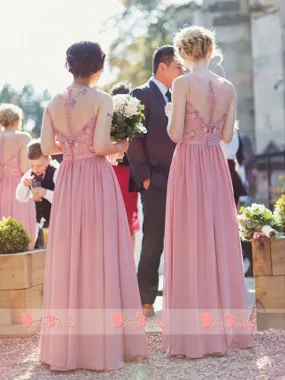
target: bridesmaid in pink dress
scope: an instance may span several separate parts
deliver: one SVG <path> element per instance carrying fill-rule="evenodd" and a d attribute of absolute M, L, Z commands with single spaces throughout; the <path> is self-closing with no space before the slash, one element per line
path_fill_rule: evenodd
<path fill-rule="evenodd" d="M 247 305 L 242 257 L 233 191 L 228 165 L 220 141 L 228 143 L 232 140 L 236 113 L 236 98 L 234 86 L 228 81 L 210 71 L 208 65 L 211 58 L 219 53 L 215 45 L 213 32 L 203 28 L 193 26 L 177 32 L 174 43 L 178 54 L 186 66 L 191 69 L 191 73 L 176 79 L 173 88 L 173 105 L 168 130 L 171 139 L 177 144 L 172 163 L 169 177 L 167 199 L 165 245 L 165 274 L 163 321 L 166 325 L 163 331 L 163 348 L 166 357 L 178 355 L 193 358 L 201 358 L 208 355 L 224 355 L 232 348 L 247 348 L 253 345 L 252 327 L 248 321 L 249 313 Z"/>
<path fill-rule="evenodd" d="M 127 217 L 122 196 L 116 176 L 107 156 L 118 154 L 121 158 L 128 147 L 128 142 L 110 143 L 110 132 L 113 109 L 111 96 L 92 87 L 97 83 L 104 65 L 105 56 L 98 44 L 84 41 L 73 45 L 67 51 L 67 69 L 74 75 L 74 80 L 67 90 L 53 97 L 44 114 L 42 134 L 42 150 L 47 154 L 64 154 L 60 169 L 54 194 L 49 233 L 44 290 L 44 318 L 51 328 L 42 328 L 40 347 L 40 360 L 50 365 L 51 370 L 66 371 L 80 368 L 101 371 L 118 369 L 124 365 L 126 360 L 139 360 L 148 357 L 147 341 L 144 330 L 130 325 L 138 322 L 137 314 L 142 312 Z M 130 321 L 124 323 L 124 318 Z"/>
<path fill-rule="evenodd" d="M 16 198 L 16 189 L 20 181 L 22 176 L 29 168 L 29 164 L 27 154 L 27 145 L 31 139 L 28 133 L 20 131 L 22 116 L 22 110 L 18 107 L 12 104 L 2 104 L 0 107 L 0 220 L 4 217 L 11 217 L 22 223 L 24 228 L 27 232 L 31 239 L 29 248 L 33 249 L 36 239 L 36 219 L 34 203 L 32 199 L 25 203 L 20 203 Z"/>

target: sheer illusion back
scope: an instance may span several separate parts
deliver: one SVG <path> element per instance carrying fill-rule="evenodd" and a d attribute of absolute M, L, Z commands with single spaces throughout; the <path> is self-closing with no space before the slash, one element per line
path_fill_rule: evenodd
<path fill-rule="evenodd" d="M 185 112 L 185 121 L 183 142 L 192 141 L 218 142 L 221 141 L 223 126 L 227 116 L 234 89 L 232 85 L 223 78 L 214 76 L 210 80 L 193 75 L 184 76 L 189 86 L 189 87 Z"/>
<path fill-rule="evenodd" d="M 52 100 L 48 108 L 58 140 L 62 147 L 63 154 L 65 158 L 72 157 L 76 157 L 88 154 L 94 154 L 93 142 L 96 120 L 97 109 L 96 102 L 97 95 L 94 90 L 87 88 L 81 89 L 69 89 L 65 92 L 56 96 Z"/>
<path fill-rule="evenodd" d="M 20 163 L 20 151 L 21 149 L 20 136 L 15 133 L 8 134 L 0 133 L 0 176 L 10 176 L 17 175 L 21 174 Z"/>

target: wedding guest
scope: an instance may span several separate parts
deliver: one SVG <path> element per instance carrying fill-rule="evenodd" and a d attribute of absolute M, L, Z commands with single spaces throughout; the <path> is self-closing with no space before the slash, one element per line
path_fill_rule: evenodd
<path fill-rule="evenodd" d="M 65 371 L 79 368 L 100 371 L 116 370 L 124 366 L 126 360 L 140 360 L 148 356 L 148 351 L 145 333 L 142 329 L 136 329 L 125 327 L 116 322 L 127 319 L 136 320 L 137 314 L 141 309 L 134 259 L 126 212 L 116 175 L 107 156 L 115 154 L 122 157 L 128 148 L 128 142 L 124 141 L 112 143 L 110 139 L 113 108 L 112 97 L 94 87 L 99 79 L 104 66 L 105 56 L 99 44 L 85 41 L 71 45 L 66 52 L 66 67 L 73 76 L 73 81 L 67 89 L 53 97 L 44 113 L 41 140 L 42 150 L 45 155 L 64 153 L 54 193 L 49 230 L 49 242 L 47 251 L 43 316 L 52 315 L 60 321 L 70 321 L 65 326 L 48 330 L 42 329 L 40 345 L 40 360 L 50 365 L 51 370 Z"/>
<path fill-rule="evenodd" d="M 249 136 L 244 133 L 245 132 L 240 131 L 240 133 L 239 133 L 241 141 L 243 145 L 243 153 L 244 157 L 243 164 L 245 171 L 245 177 L 248 184 L 248 190 L 249 194 L 254 196 L 256 193 L 256 174 L 252 164 L 253 163 L 255 158 L 255 154 L 252 146 L 252 142 Z"/>
<path fill-rule="evenodd" d="M 61 154 L 59 155 L 55 155 L 51 156 L 52 160 L 56 160 L 59 164 L 63 161 L 63 155 Z"/>
<path fill-rule="evenodd" d="M 36 239 L 36 216 L 33 201 L 31 200 L 24 204 L 19 202 L 15 196 L 17 186 L 22 175 L 28 170 L 29 166 L 27 155 L 27 145 L 32 138 L 27 132 L 21 131 L 21 127 L 23 115 L 22 109 L 12 104 L 1 104 L 0 107 L 0 220 L 4 217 L 11 217 L 22 223 L 24 227 L 31 239 L 29 248 L 33 250 Z"/>
<path fill-rule="evenodd" d="M 138 193 L 134 192 L 129 192 L 128 186 L 129 184 L 130 170 L 129 161 L 125 153 L 123 160 L 116 165 L 113 166 L 119 182 L 122 193 L 127 214 L 130 232 L 133 246 L 133 250 L 135 250 L 135 233 L 139 231 L 138 204 Z M 120 82 L 113 86 L 111 90 L 111 97 L 119 94 L 130 94 L 130 84 L 126 82 Z"/>
<path fill-rule="evenodd" d="M 238 136 L 239 144 L 238 150 L 236 154 L 236 159 L 238 163 L 238 169 L 237 171 L 242 182 L 244 188 L 246 192 L 247 193 L 249 185 L 248 182 L 246 174 L 245 165 L 245 154 L 244 143 L 243 143 L 240 130 L 237 131 Z M 239 123 L 237 120 L 236 124 L 239 125 Z"/>
<path fill-rule="evenodd" d="M 227 158 L 231 176 L 233 187 L 234 195 L 237 211 L 240 209 L 239 204 L 239 198 L 247 195 L 246 189 L 244 184 L 236 168 L 236 161 L 238 161 L 239 167 L 243 167 L 244 159 L 244 155 L 243 144 L 238 130 L 235 130 L 234 132 L 232 141 L 228 144 L 222 144 L 224 150 Z M 243 256 L 249 259 L 250 265 L 245 274 L 245 277 L 253 277 L 253 265 L 252 256 L 251 243 L 241 241 Z M 238 123 L 235 124 L 238 126 Z"/>
<path fill-rule="evenodd" d="M 27 153 L 30 166 L 30 169 L 24 174 L 19 183 L 16 190 L 16 197 L 19 202 L 26 203 L 32 198 L 35 203 L 37 223 L 40 224 L 43 217 L 45 220 L 43 227 L 48 229 L 50 219 L 51 207 L 53 199 L 55 185 L 58 173 L 59 167 L 58 163 L 51 161 L 51 157 L 43 155 L 40 141 L 36 140 L 29 143 Z"/>
<path fill-rule="evenodd" d="M 140 192 L 143 206 L 143 237 L 141 253 L 138 269 L 138 280 L 144 315 L 148 317 L 154 314 L 153 306 L 158 292 L 160 258 L 163 250 L 165 215 L 166 191 L 169 170 L 173 153 L 176 145 L 169 137 L 166 130 L 167 120 L 164 110 L 165 105 L 171 101 L 171 87 L 174 79 L 183 74 L 182 66 L 176 61 L 173 47 L 167 45 L 157 49 L 153 56 L 153 77 L 145 84 L 133 90 L 130 94 L 139 99 L 145 107 L 144 111 L 145 117 L 144 124 L 148 133 L 139 135 L 131 141 L 128 153 L 131 169 L 130 184 L 129 188 L 131 192 Z"/>
<path fill-rule="evenodd" d="M 219 141 L 230 143 L 232 139 L 236 115 L 236 93 L 233 84 L 209 70 L 208 66 L 211 58 L 222 55 L 215 43 L 214 32 L 199 26 L 191 26 L 180 30 L 175 35 L 174 44 L 178 55 L 183 63 L 191 72 L 176 79 L 173 85 L 173 105 L 168 126 L 168 132 L 173 142 L 177 144 L 170 170 L 167 193 L 165 245 L 165 264 L 164 273 L 165 279 L 163 312 L 162 317 L 166 326 L 163 330 L 163 348 L 166 357 L 178 355 L 193 358 L 200 358 L 210 355 L 224 356 L 231 348 L 247 348 L 253 345 L 251 329 L 245 324 L 236 326 L 235 321 L 248 321 L 248 314 L 241 248 L 233 190 L 227 161 Z"/>
<path fill-rule="evenodd" d="M 237 130 L 234 130 L 233 135 L 232 141 L 228 144 L 222 143 L 222 146 L 225 153 L 227 159 L 231 177 L 234 194 L 235 202 L 238 211 L 239 209 L 239 197 L 248 195 L 245 189 L 241 179 L 236 169 L 237 159 L 237 153 L 239 153 L 239 159 L 241 163 L 242 156 L 242 150 L 239 137 Z"/>
<path fill-rule="evenodd" d="M 250 184 L 251 177 L 248 178 L 252 170 L 250 166 L 255 156 L 252 147 L 250 138 L 241 131 L 239 129 L 238 133 L 239 139 L 239 148 L 237 154 L 237 160 L 239 164 L 239 168 L 238 172 L 241 179 L 244 187 L 247 193 L 252 193 L 252 187 Z M 245 274 L 245 277 L 253 277 L 253 263 L 252 250 L 252 246 L 251 242 L 247 242 L 241 241 L 242 247 L 243 257 L 248 259 L 250 264 Z"/>

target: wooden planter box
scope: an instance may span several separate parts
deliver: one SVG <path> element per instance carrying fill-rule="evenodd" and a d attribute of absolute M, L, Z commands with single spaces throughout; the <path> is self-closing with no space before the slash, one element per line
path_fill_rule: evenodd
<path fill-rule="evenodd" d="M 252 243 L 253 259 L 253 267 L 255 284 L 256 300 L 256 316 L 257 330 L 266 330 L 270 328 L 285 330 L 285 238 L 271 239 L 265 237 L 261 237 L 258 239 L 253 239 Z"/>
<path fill-rule="evenodd" d="M 28 336 L 32 335 L 40 330 L 40 319 L 42 315 L 43 299 L 43 290 L 45 266 L 45 262 L 46 250 L 34 250 L 26 252 L 15 254 L 0 255 L 0 338 L 14 338 Z M 33 321 L 29 328 L 24 328 L 21 314 L 30 313 Z"/>

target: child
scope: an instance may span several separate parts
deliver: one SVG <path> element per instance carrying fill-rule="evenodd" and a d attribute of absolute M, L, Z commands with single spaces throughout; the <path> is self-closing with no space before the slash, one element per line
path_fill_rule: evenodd
<path fill-rule="evenodd" d="M 28 146 L 28 151 L 27 151 L 30 168 L 23 176 L 16 190 L 16 197 L 19 202 L 26 203 L 31 197 L 35 202 L 37 223 L 40 223 L 42 218 L 45 218 L 44 228 L 48 228 L 49 224 L 51 208 L 53 197 L 54 189 L 57 177 L 59 164 L 51 161 L 51 157 L 44 156 L 41 149 L 40 141 L 36 140 L 32 140 Z"/>

